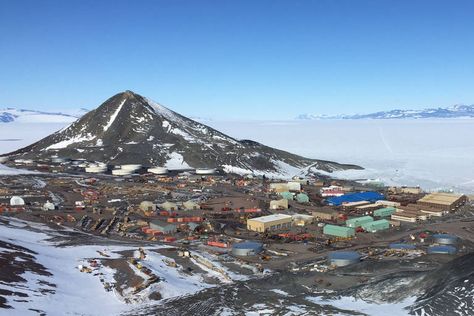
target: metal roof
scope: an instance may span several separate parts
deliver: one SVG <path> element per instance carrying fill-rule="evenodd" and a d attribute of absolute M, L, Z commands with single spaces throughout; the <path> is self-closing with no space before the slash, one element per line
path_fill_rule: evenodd
<path fill-rule="evenodd" d="M 352 251 L 335 251 L 337 252 L 333 252 L 329 253 L 328 258 L 332 260 L 336 259 L 353 260 L 359 260 L 361 256 L 360 255 L 358 252 Z"/>
<path fill-rule="evenodd" d="M 372 191 L 369 191 L 365 192 L 351 193 L 336 197 L 331 197 L 327 199 L 327 203 L 337 206 L 344 204 L 342 203 L 350 202 L 354 202 L 365 201 L 374 202 L 378 200 L 382 200 L 384 199 L 384 195 L 378 192 Z"/>
<path fill-rule="evenodd" d="M 271 215 L 263 216 L 250 219 L 248 220 L 255 221 L 265 223 L 275 221 L 285 219 L 289 219 L 290 221 L 292 217 L 291 215 L 281 214 L 273 214 Z"/>
<path fill-rule="evenodd" d="M 456 202 L 459 199 L 463 196 L 462 194 L 442 193 L 431 193 L 418 200 L 418 202 L 431 203 L 439 204 L 444 205 L 449 205 Z"/>

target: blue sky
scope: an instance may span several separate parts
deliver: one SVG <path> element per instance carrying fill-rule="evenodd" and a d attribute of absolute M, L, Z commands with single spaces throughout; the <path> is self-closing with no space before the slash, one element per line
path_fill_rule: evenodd
<path fill-rule="evenodd" d="M 93 108 L 115 93 L 129 89 L 148 97 L 186 115 L 219 118 L 239 118 L 243 117 L 281 119 L 292 118 L 301 113 L 362 113 L 397 108 L 417 108 L 474 103 L 474 1 L 360 0 L 276 1 L 193 1 L 168 0 L 158 1 L 42 1 L 0 0 L 0 108 L 9 106 L 47 110 L 58 110 L 83 107 Z"/>

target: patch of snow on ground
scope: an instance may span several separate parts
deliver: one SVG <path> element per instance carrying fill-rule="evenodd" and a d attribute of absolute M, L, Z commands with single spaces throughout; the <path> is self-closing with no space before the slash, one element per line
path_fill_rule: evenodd
<path fill-rule="evenodd" d="M 301 121 L 253 121 L 249 120 L 229 121 L 206 121 L 210 126 L 235 138 L 244 139 L 251 139 L 267 145 L 307 157 L 344 163 L 361 165 L 365 170 L 352 170 L 334 173 L 338 176 L 359 179 L 381 179 L 386 185 L 419 185 L 429 190 L 446 189 L 469 193 L 474 193 L 474 139 L 473 135 L 474 127 L 474 119 L 426 119 L 422 120 L 335 120 Z"/>
<path fill-rule="evenodd" d="M 9 176 L 10 175 L 30 174 L 38 173 L 36 172 L 23 169 L 17 169 L 8 167 L 4 165 L 0 164 L 0 176 L 5 175 Z"/>
<path fill-rule="evenodd" d="M 78 272 L 77 266 L 86 257 L 97 257 L 97 250 L 104 250 L 104 246 L 92 246 L 56 247 L 52 243 L 47 241 L 50 236 L 44 233 L 30 231 L 21 228 L 9 227 L 5 225 L 0 225 L 0 239 L 26 248 L 36 252 L 36 261 L 45 267 L 54 277 L 39 276 L 28 272 L 21 276 L 27 279 L 26 292 L 34 290 L 37 286 L 39 279 L 55 284 L 57 286 L 52 288 L 55 292 L 54 294 L 40 295 L 36 293 L 29 293 L 29 297 L 25 298 L 29 303 L 16 302 L 8 299 L 8 304 L 15 308 L 8 315 L 26 315 L 31 314 L 31 309 L 37 309 L 45 312 L 49 315 L 58 315 L 59 310 L 64 314 L 92 315 L 101 314 L 116 314 L 128 308 L 111 292 L 106 292 L 98 278 L 90 274 Z M 2 284 L 0 288 L 15 291 L 9 284 Z M 124 250 L 117 246 L 115 250 Z"/>
<path fill-rule="evenodd" d="M 408 307 L 415 302 L 416 298 L 409 298 L 399 303 L 388 303 L 384 304 L 378 303 L 370 303 L 363 300 L 352 297 L 341 297 L 336 300 L 326 300 L 320 297 L 306 297 L 307 300 L 320 305 L 327 305 L 341 309 L 363 313 L 367 315 L 374 316 L 384 315 L 397 316 L 404 316 L 408 315 L 408 310 L 404 308 Z"/>
<path fill-rule="evenodd" d="M 169 169 L 187 169 L 191 167 L 184 161 L 184 157 L 180 154 L 176 152 L 173 152 L 168 155 L 169 159 L 167 161 L 164 166 L 165 167 Z"/>

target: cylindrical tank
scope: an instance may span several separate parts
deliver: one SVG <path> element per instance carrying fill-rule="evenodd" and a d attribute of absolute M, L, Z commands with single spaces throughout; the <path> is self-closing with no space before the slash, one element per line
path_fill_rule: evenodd
<path fill-rule="evenodd" d="M 446 234 L 434 234 L 433 237 L 433 241 L 438 244 L 447 245 L 453 245 L 457 243 L 458 239 L 458 237 L 454 235 Z"/>
<path fill-rule="evenodd" d="M 121 169 L 123 170 L 127 170 L 134 171 L 139 169 L 143 166 L 140 164 L 123 164 L 125 165 L 121 165 Z"/>
<path fill-rule="evenodd" d="M 107 171 L 107 165 L 100 163 L 96 164 L 92 164 L 88 165 L 85 169 L 86 172 L 91 173 L 101 173 Z"/>
<path fill-rule="evenodd" d="M 247 241 L 245 242 L 237 243 L 232 246 L 232 254 L 236 256 L 250 256 L 255 255 L 263 251 L 263 244 L 258 242 Z"/>
<path fill-rule="evenodd" d="M 63 163 L 67 160 L 65 158 L 59 157 L 52 157 L 51 160 L 53 163 Z"/>
<path fill-rule="evenodd" d="M 328 256 L 328 260 L 330 265 L 333 265 L 341 267 L 356 263 L 360 261 L 360 254 L 354 251 L 337 251 L 335 252 L 331 252 Z"/>
<path fill-rule="evenodd" d="M 200 169 L 196 169 L 195 173 L 198 175 L 208 175 L 216 173 L 216 169 L 214 168 L 198 168 Z"/>
<path fill-rule="evenodd" d="M 25 201 L 21 197 L 17 196 L 12 196 L 10 200 L 10 205 L 13 206 L 21 206 L 25 205 Z"/>
<path fill-rule="evenodd" d="M 134 170 L 119 169 L 116 169 L 112 170 L 112 172 L 113 175 L 121 176 L 130 175 L 133 171 Z"/>
<path fill-rule="evenodd" d="M 153 168 L 149 168 L 147 171 L 154 174 L 163 175 L 168 173 L 168 169 L 163 167 L 151 167 Z"/>
<path fill-rule="evenodd" d="M 457 252 L 457 251 L 456 247 L 448 245 L 442 245 L 444 246 L 439 245 L 441 246 L 432 246 L 428 248 L 428 254 L 456 254 Z"/>

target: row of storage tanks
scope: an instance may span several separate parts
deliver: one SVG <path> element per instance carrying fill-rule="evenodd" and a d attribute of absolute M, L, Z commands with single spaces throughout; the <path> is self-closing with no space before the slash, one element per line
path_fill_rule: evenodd
<path fill-rule="evenodd" d="M 118 166 L 112 170 L 112 175 L 123 176 L 130 175 L 144 167 L 140 164 L 125 164 Z M 90 164 L 85 167 L 85 171 L 89 173 L 102 173 L 107 172 L 108 168 L 107 164 L 103 163 L 93 163 L 95 164 Z M 147 169 L 148 172 L 158 175 L 165 175 L 169 173 L 168 169 L 164 167 L 152 167 Z M 216 173 L 216 168 L 205 169 L 203 168 L 199 168 L 194 171 L 198 175 L 211 175 Z"/>

